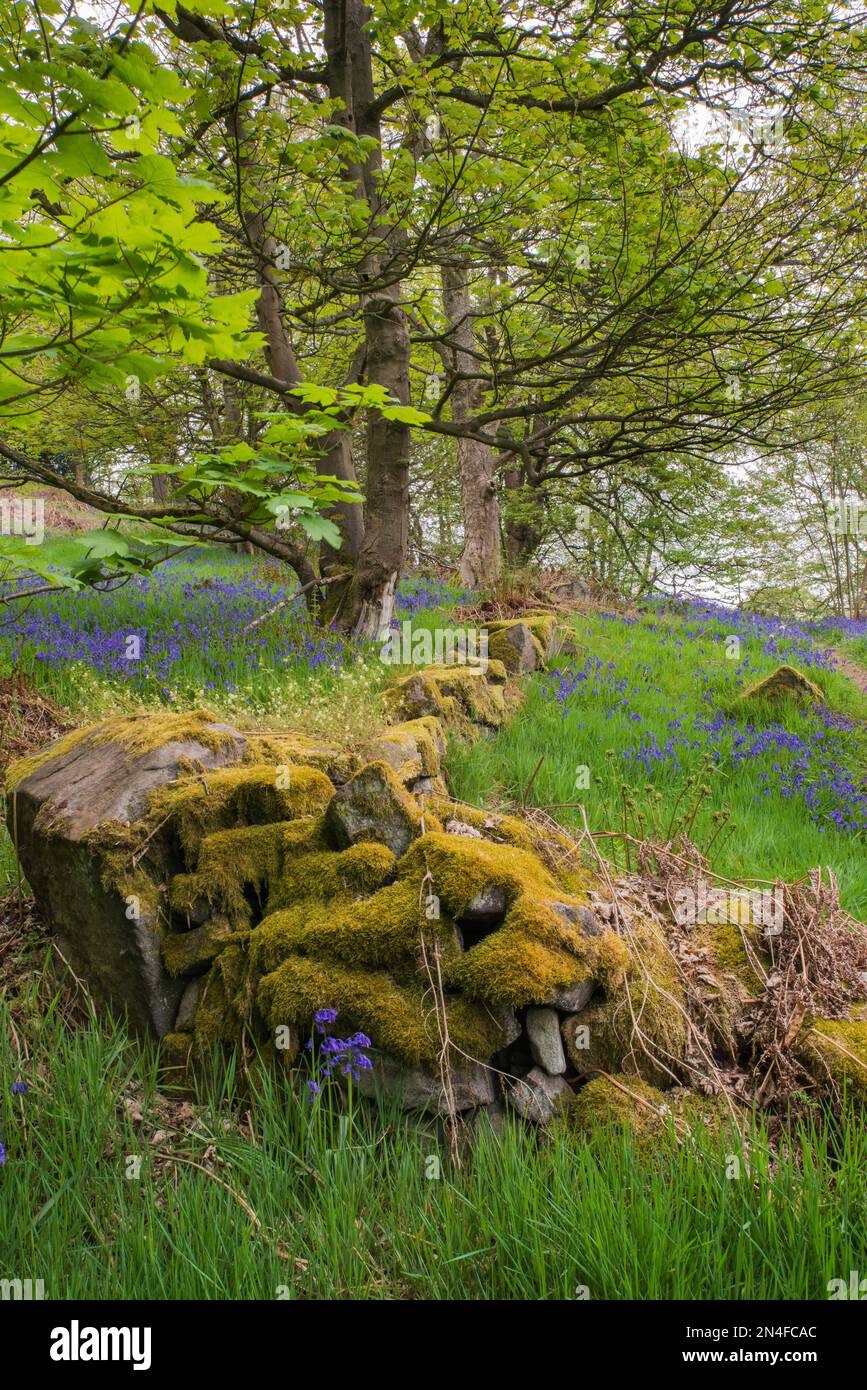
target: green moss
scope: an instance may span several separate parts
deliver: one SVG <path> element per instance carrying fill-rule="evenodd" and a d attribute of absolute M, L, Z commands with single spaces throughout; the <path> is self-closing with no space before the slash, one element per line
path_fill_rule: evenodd
<path fill-rule="evenodd" d="M 686 1132 L 694 1134 L 701 1128 L 716 1132 L 732 1124 L 732 1112 L 723 1096 L 699 1096 L 684 1090 L 664 1092 L 633 1075 L 617 1074 L 592 1078 L 566 1101 L 561 1112 L 567 1125 L 591 1139 L 601 1129 L 625 1129 L 640 1147 L 656 1146 L 674 1132 L 681 1137 Z"/>
<path fill-rule="evenodd" d="M 592 1000 L 576 1019 L 563 1026 L 568 1056 L 580 1076 L 600 1071 L 634 1074 L 661 1088 L 668 1088 L 687 1075 L 684 1062 L 688 1038 L 685 995 L 677 967 L 660 927 L 648 918 L 633 924 L 628 940 L 629 957 L 627 970 L 619 982 L 609 977 L 603 995 Z M 586 1038 L 590 1046 L 578 1046 L 578 1037 Z M 586 1034 L 578 1034 L 577 1029 L 587 1029 Z"/>
<path fill-rule="evenodd" d="M 414 989 L 398 986 L 388 973 L 372 970 L 352 969 L 300 956 L 290 956 L 272 973 L 262 978 L 258 992 L 258 1007 L 272 1030 L 282 1024 L 297 1028 L 302 1036 L 309 1036 L 315 1011 L 324 1006 L 338 1009 L 342 1034 L 358 1029 L 365 1031 L 377 1047 L 411 1065 L 435 1069 L 440 1048 L 434 1013 L 421 981 Z M 473 1006 L 466 1000 L 449 1000 L 446 1009 L 450 1036 L 454 1044 L 472 1057 L 486 1058 L 499 1048 L 504 1038 L 500 1026 L 483 1007 Z"/>
<path fill-rule="evenodd" d="M 291 952 L 299 952 L 352 965 L 363 965 L 378 968 L 418 963 L 420 934 L 424 931 L 427 937 L 444 939 L 454 932 L 444 919 L 427 922 L 419 897 L 418 884 L 401 882 L 382 889 L 372 896 L 357 902 L 335 899 L 329 902 L 303 901 L 291 908 L 271 914 L 252 935 L 251 956 L 255 968 L 265 973 Z"/>
<path fill-rule="evenodd" d="M 248 746 L 244 762 L 267 763 L 278 766 L 289 765 L 293 766 L 302 765 L 316 768 L 328 776 L 331 781 L 340 783 L 348 780 L 358 768 L 358 758 L 354 752 L 333 746 L 324 741 L 293 733 L 248 734 Z"/>
<path fill-rule="evenodd" d="M 160 1043 L 160 1079 L 163 1085 L 174 1087 L 187 1087 L 191 1078 L 191 1067 L 194 1045 L 193 1035 L 189 1033 L 173 1033 L 165 1034 Z"/>
<path fill-rule="evenodd" d="M 583 895 L 591 888 L 598 887 L 598 880 L 577 858 L 575 842 L 564 832 L 554 825 L 541 826 L 533 821 L 485 810 L 439 795 L 430 795 L 426 804 L 444 825 L 450 820 L 455 820 L 478 830 L 485 839 L 493 843 L 510 845 L 540 857 L 556 882 L 572 894 Z"/>
<path fill-rule="evenodd" d="M 148 799 L 148 818 L 152 823 L 170 822 L 192 867 L 204 838 L 218 831 L 250 825 L 287 821 L 324 810 L 334 793 L 334 788 L 326 776 L 315 768 L 301 767 L 281 768 L 267 763 L 223 769 L 199 776 L 182 778 L 168 786 L 157 788 Z"/>
<path fill-rule="evenodd" d="M 206 837 L 201 843 L 196 872 L 175 875 L 170 885 L 169 898 L 172 911 L 180 915 L 199 919 L 208 909 L 224 913 L 235 926 L 250 925 L 252 910 L 250 900 L 251 891 L 260 902 L 260 916 L 267 908 L 271 886 L 277 882 L 282 866 L 285 823 L 245 826 L 234 830 L 220 831 Z"/>
<path fill-rule="evenodd" d="M 468 997 L 513 1007 L 545 1002 L 555 992 L 578 983 L 590 975 L 591 971 L 566 951 L 529 937 L 521 931 L 505 926 L 475 945 L 458 963 L 450 974 L 449 983 L 462 989 Z"/>
<path fill-rule="evenodd" d="M 830 1090 L 845 1091 L 850 1098 L 862 1103 L 867 1102 L 867 1019 L 831 1020 L 816 1018 L 809 1021 L 797 1040 L 796 1049 L 800 1058 L 815 1077 L 818 1083 Z"/>
<path fill-rule="evenodd" d="M 326 903 L 335 899 L 354 898 L 376 892 L 395 868 L 396 860 L 392 851 L 382 844 L 362 842 L 343 851 L 314 853 L 291 859 L 278 881 L 273 883 L 268 909 L 271 913 L 304 900 Z"/>
<path fill-rule="evenodd" d="M 740 696 L 740 700 L 773 700 L 786 699 L 805 700 L 811 703 L 824 703 L 824 697 L 820 688 L 806 675 L 791 665 L 783 664 L 771 674 L 762 678 L 744 690 Z"/>
<path fill-rule="evenodd" d="M 478 894 L 491 885 L 502 888 L 509 904 L 524 892 L 556 899 L 560 888 L 539 859 L 525 851 L 479 839 L 436 831 L 427 833 L 411 847 L 401 861 L 398 870 L 399 877 L 416 881 L 428 870 L 433 880 L 432 891 L 438 895 L 446 912 L 453 917 L 461 917 Z"/>
<path fill-rule="evenodd" d="M 400 679 L 385 692 L 386 703 L 392 718 L 411 721 L 430 715 L 470 734 L 478 724 L 498 728 L 505 718 L 506 706 L 501 677 L 505 678 L 505 670 L 500 662 L 489 662 L 487 669 L 460 665 L 424 668 Z"/>
<path fill-rule="evenodd" d="M 667 1128 L 665 1117 L 669 1114 L 664 1093 L 633 1075 L 618 1074 L 611 1077 L 597 1077 L 590 1080 L 563 1106 L 562 1113 L 567 1124 L 590 1138 L 602 1128 L 626 1129 L 640 1144 L 651 1138 L 658 1138 Z"/>
<path fill-rule="evenodd" d="M 161 946 L 163 961 L 169 973 L 174 976 L 196 973 L 203 966 L 210 964 L 229 942 L 232 936 L 232 926 L 226 918 L 215 917 L 199 927 L 185 932 L 169 932 L 164 935 Z"/>

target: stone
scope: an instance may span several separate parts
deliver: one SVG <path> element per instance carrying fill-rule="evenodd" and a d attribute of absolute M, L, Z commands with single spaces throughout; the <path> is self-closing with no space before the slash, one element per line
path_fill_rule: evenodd
<path fill-rule="evenodd" d="M 595 937 L 601 935 L 601 929 L 592 910 L 584 905 L 577 906 L 557 901 L 551 901 L 547 904 L 562 918 L 571 925 L 580 927 L 583 933 L 588 936 Z"/>
<path fill-rule="evenodd" d="M 595 980 L 588 978 L 568 988 L 552 993 L 546 1002 L 556 1009 L 566 1014 L 573 1015 L 577 1014 L 585 1008 L 595 993 L 598 984 Z"/>
<path fill-rule="evenodd" d="M 182 995 L 173 1031 L 177 1033 L 192 1033 L 194 1024 L 196 1007 L 201 989 L 202 977 L 196 976 L 189 980 Z"/>
<path fill-rule="evenodd" d="M 225 918 L 215 917 L 202 925 L 188 931 L 170 932 L 164 936 L 162 946 L 163 960 L 167 969 L 172 976 L 200 974 L 206 969 L 229 941 L 233 934 L 231 925 Z"/>
<path fill-rule="evenodd" d="M 441 1116 L 448 1113 L 448 1107 L 439 1076 L 404 1064 L 397 1059 L 386 1054 L 377 1054 L 372 1058 L 373 1070 L 361 1072 L 358 1084 L 361 1093 L 369 1097 L 379 1092 L 398 1101 L 404 1110 L 426 1109 Z M 460 1112 L 491 1104 L 498 1098 L 494 1072 L 480 1063 L 465 1060 L 451 1066 L 451 1085 L 455 1109 Z"/>
<path fill-rule="evenodd" d="M 533 1059 L 550 1077 L 565 1074 L 567 1064 L 561 1037 L 559 1016 L 554 1008 L 528 1008 L 526 1022 L 527 1032 Z"/>
<path fill-rule="evenodd" d="M 743 691 L 740 697 L 741 701 L 754 700 L 771 700 L 786 699 L 820 704 L 825 702 L 821 689 L 797 668 L 784 664 L 777 668 L 774 672 L 755 683 Z"/>
<path fill-rule="evenodd" d="M 445 752 L 445 740 L 440 720 L 426 716 L 391 726 L 370 746 L 370 761 L 384 761 L 404 786 L 409 786 L 428 779 L 431 791 L 440 775 L 442 758 Z"/>
<path fill-rule="evenodd" d="M 505 890 L 500 884 L 492 883 L 483 888 L 471 901 L 462 913 L 460 918 L 461 922 L 473 923 L 481 921 L 485 922 L 503 917 L 507 908 L 507 898 Z"/>
<path fill-rule="evenodd" d="M 507 1092 L 508 1102 L 523 1118 L 538 1125 L 546 1125 L 553 1119 L 557 1103 L 560 1098 L 571 1094 L 571 1089 L 562 1076 L 549 1076 L 541 1068 L 535 1067 L 525 1077 L 514 1081 Z"/>
<path fill-rule="evenodd" d="M 23 868 L 46 923 L 56 935 L 61 950 L 99 1004 L 126 1011 L 132 1028 L 162 1037 L 172 1029 L 186 982 L 169 974 L 162 961 L 159 883 L 146 857 L 129 874 L 126 893 L 106 885 L 101 855 L 91 836 L 107 822 L 121 830 L 143 814 L 150 792 L 177 779 L 182 759 L 207 771 L 241 763 L 248 739 L 228 726 L 201 716 L 178 717 L 158 715 L 110 720 L 80 735 L 67 736 L 41 754 L 31 772 L 28 759 L 20 765 L 26 771 L 8 798 L 8 818 Z M 183 735 L 157 742 L 160 728 L 183 731 Z"/>
<path fill-rule="evenodd" d="M 421 813 L 418 805 L 400 784 L 392 770 L 382 761 L 367 765 L 335 793 L 326 811 L 326 822 L 339 848 L 345 848 L 358 843 L 371 841 L 384 844 L 399 858 L 405 853 L 412 841 L 421 834 Z M 440 827 L 431 816 L 426 816 L 427 830 Z"/>
<path fill-rule="evenodd" d="M 528 625 L 522 622 L 514 622 L 499 628 L 489 627 L 489 636 L 488 649 L 490 656 L 503 662 L 509 672 L 516 674 L 527 674 L 543 667 L 545 663 L 544 650 Z"/>

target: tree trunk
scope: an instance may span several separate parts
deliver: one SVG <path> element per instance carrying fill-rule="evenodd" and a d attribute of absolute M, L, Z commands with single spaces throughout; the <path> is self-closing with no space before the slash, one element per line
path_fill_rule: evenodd
<path fill-rule="evenodd" d="M 372 410 L 368 417 L 367 510 L 364 539 L 358 559 L 355 584 L 354 627 L 358 635 L 380 640 L 387 634 L 392 617 L 397 583 L 406 560 L 409 518 L 410 430 L 406 424 L 387 420 L 378 410 Z M 365 305 L 364 317 L 368 351 L 368 377 L 371 384 L 380 384 L 403 405 L 410 402 L 409 366 L 410 342 L 407 320 L 398 302 L 396 289 L 370 297 Z"/>
<path fill-rule="evenodd" d="M 364 162 L 347 161 L 344 174 L 354 182 L 357 198 L 367 205 L 371 241 L 360 267 L 361 282 L 371 287 L 362 297 L 367 381 L 382 386 L 402 405 L 409 405 L 410 339 L 406 317 L 400 306 L 400 286 L 391 277 L 390 261 L 400 241 L 400 227 L 390 225 L 381 192 L 382 158 L 382 129 L 373 105 L 375 92 L 368 22 L 372 12 L 359 0 L 324 0 L 324 39 L 330 96 L 338 104 L 331 119 L 370 144 Z M 367 425 L 367 481 L 365 533 L 358 557 L 352 594 L 351 621 L 357 635 L 379 639 L 389 630 L 398 580 L 405 563 L 408 537 L 409 499 L 410 428 L 406 423 L 386 420 L 379 410 L 370 410 Z"/>
<path fill-rule="evenodd" d="M 500 572 L 501 557 L 499 505 L 494 474 L 494 454 L 490 446 L 471 438 L 460 438 L 457 443 L 457 457 L 460 478 L 464 535 L 460 572 L 462 582 L 474 587 L 491 584 Z M 442 266 L 442 283 L 444 310 L 448 321 L 447 350 L 453 372 L 459 376 L 473 371 L 473 329 L 467 271 L 465 266 Z M 458 379 L 450 396 L 452 417 L 455 423 L 466 424 L 477 410 L 479 402 L 478 382 Z"/>
<path fill-rule="evenodd" d="M 543 539 L 543 529 L 541 525 L 541 498 L 536 495 L 526 481 L 524 471 L 516 466 L 506 470 L 504 478 L 507 489 L 523 491 L 523 497 L 517 501 L 514 509 L 507 509 L 505 528 L 505 546 L 507 559 L 511 568 L 522 568 L 529 564 Z"/>

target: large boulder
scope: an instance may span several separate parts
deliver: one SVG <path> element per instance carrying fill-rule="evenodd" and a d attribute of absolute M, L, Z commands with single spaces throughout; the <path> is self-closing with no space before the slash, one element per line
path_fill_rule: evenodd
<path fill-rule="evenodd" d="M 780 666 L 772 673 L 756 682 L 743 691 L 740 698 L 743 701 L 757 701 L 761 700 L 776 701 L 785 700 L 815 704 L 824 703 L 824 696 L 820 688 L 805 674 L 791 665 L 785 664 Z"/>
<path fill-rule="evenodd" d="M 7 780 L 8 822 L 26 876 L 46 921 L 55 930 L 60 948 L 99 1002 L 127 1011 L 134 1027 L 162 1035 L 172 1027 L 185 982 L 168 974 L 160 956 L 161 883 L 146 853 L 137 862 L 131 845 L 124 857 L 124 831 L 144 814 L 150 794 L 175 780 L 184 764 L 205 771 L 239 764 L 247 749 L 246 736 L 206 715 L 118 718 L 67 736 L 13 767 Z M 100 835 L 110 825 L 110 836 Z"/>

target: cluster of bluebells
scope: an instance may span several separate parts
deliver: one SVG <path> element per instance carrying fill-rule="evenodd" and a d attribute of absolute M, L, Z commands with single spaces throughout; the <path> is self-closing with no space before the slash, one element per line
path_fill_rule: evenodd
<path fill-rule="evenodd" d="M 11 1092 L 13 1096 L 23 1096 L 27 1094 L 30 1088 L 29 1084 L 19 1078 L 11 1086 Z M 6 1164 L 8 1153 L 3 1137 L 2 1133 L 0 1133 L 0 1165 Z"/>
<path fill-rule="evenodd" d="M 838 663 L 833 651 L 824 645 L 832 638 L 850 639 L 867 635 L 867 619 L 827 617 L 816 621 L 800 620 L 796 621 L 734 608 L 710 600 L 688 598 L 660 601 L 660 607 L 672 608 L 683 619 L 685 633 L 694 638 L 718 634 L 720 626 L 728 633 L 757 644 L 764 655 L 815 669 L 835 669 Z"/>
<path fill-rule="evenodd" d="M 395 606 L 395 620 L 411 618 L 423 612 L 469 603 L 473 596 L 471 590 L 456 592 L 453 587 L 442 581 L 415 576 L 410 576 L 402 581 L 398 589 Z"/>
<path fill-rule="evenodd" d="M 557 703 L 564 715 L 590 706 L 622 725 L 634 726 L 638 739 L 620 751 L 624 762 L 647 778 L 666 768 L 681 774 L 699 757 L 733 771 L 749 763 L 759 796 L 799 802 L 816 828 L 855 834 L 867 831 L 867 786 L 852 772 L 852 750 L 860 735 L 856 723 L 822 706 L 800 708 L 792 715 L 800 727 L 793 729 L 778 720 L 759 728 L 751 721 L 741 722 L 722 710 L 745 679 L 761 673 L 747 652 L 736 662 L 704 666 L 698 643 L 737 635 L 767 656 L 829 670 L 835 663 L 833 655 L 815 645 L 818 631 L 695 600 L 678 608 L 685 621 L 674 627 L 664 623 L 645 624 L 660 648 L 670 648 L 670 655 L 685 664 L 684 676 L 700 690 L 699 701 L 706 711 L 696 715 L 686 708 L 688 694 L 667 695 L 657 683 L 653 666 L 635 661 L 628 677 L 621 675 L 614 662 L 590 656 L 584 662 L 553 670 L 542 682 L 543 698 Z M 633 627 L 636 620 L 605 613 L 600 620 Z"/>
<path fill-rule="evenodd" d="M 344 669 L 353 654 L 338 633 L 318 631 L 308 622 L 303 597 L 282 611 L 280 622 L 266 623 L 248 632 L 249 625 L 286 597 L 285 585 L 264 580 L 248 560 L 222 555 L 218 566 L 206 555 L 196 558 L 176 557 L 149 575 L 138 575 L 116 588 L 41 596 L 12 607 L 0 633 L 0 641 L 12 660 L 56 669 L 79 663 L 102 676 L 122 680 L 137 689 L 159 689 L 165 696 L 194 650 L 197 654 L 205 689 L 236 690 L 242 676 L 258 670 L 293 667 Z M 0 585 L 2 591 L 22 593 L 44 581 L 26 579 Z"/>
<path fill-rule="evenodd" d="M 363 1032 L 357 1032 L 351 1037 L 344 1039 L 331 1035 L 329 1029 L 336 1022 L 338 1011 L 331 1008 L 321 1008 L 314 1016 L 314 1034 L 306 1044 L 307 1050 L 317 1058 L 318 1079 L 308 1080 L 308 1092 L 311 1100 L 321 1093 L 323 1084 L 333 1079 L 336 1073 L 358 1081 L 362 1072 L 372 1070 L 372 1062 L 367 1053 L 372 1041 Z"/>

